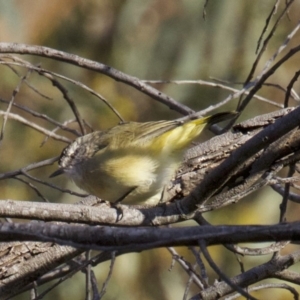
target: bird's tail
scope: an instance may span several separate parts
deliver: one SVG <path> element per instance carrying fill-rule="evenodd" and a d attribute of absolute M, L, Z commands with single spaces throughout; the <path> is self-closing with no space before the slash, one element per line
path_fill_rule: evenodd
<path fill-rule="evenodd" d="M 185 123 L 192 123 L 196 125 L 198 125 L 205 124 L 205 125 L 209 124 L 213 124 L 221 122 L 231 118 L 236 115 L 237 115 L 237 112 L 233 111 L 228 111 L 230 112 L 223 112 L 217 113 L 213 115 L 208 116 L 199 118 L 194 120 L 188 121 Z"/>
<path fill-rule="evenodd" d="M 162 140 L 166 147 L 170 147 L 171 149 L 178 150 L 184 149 L 195 139 L 200 135 L 203 130 L 207 125 L 217 123 L 228 119 L 232 117 L 238 113 L 234 112 L 224 112 L 218 113 L 213 115 L 192 120 L 185 122 L 182 125 L 178 126 L 171 130 L 166 132 L 157 139 Z"/>

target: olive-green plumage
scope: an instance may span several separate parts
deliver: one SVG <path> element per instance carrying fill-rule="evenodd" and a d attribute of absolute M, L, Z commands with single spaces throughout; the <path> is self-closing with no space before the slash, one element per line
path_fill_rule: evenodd
<path fill-rule="evenodd" d="M 52 174 L 51 177 L 65 173 L 81 188 L 91 194 L 112 202 L 123 201 L 130 204 L 137 203 L 157 204 L 160 200 L 162 191 L 166 183 L 171 179 L 182 160 L 184 150 L 202 131 L 208 123 L 214 123 L 228 118 L 234 113 L 228 112 L 185 122 L 171 121 L 162 121 L 141 123 L 133 122 L 118 125 L 106 131 L 97 131 L 78 138 L 63 151 L 59 163 L 60 169 Z"/>

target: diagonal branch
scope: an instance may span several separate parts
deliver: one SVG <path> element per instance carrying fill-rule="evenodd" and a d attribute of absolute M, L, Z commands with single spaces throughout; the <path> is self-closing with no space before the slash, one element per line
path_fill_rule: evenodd
<path fill-rule="evenodd" d="M 50 58 L 56 60 L 65 62 L 83 68 L 101 73 L 106 75 L 116 80 L 127 84 L 148 95 L 154 99 L 164 104 L 170 108 L 185 115 L 193 112 L 193 110 L 186 106 L 177 102 L 169 96 L 168 96 L 147 84 L 135 77 L 126 74 L 107 65 L 83 58 L 74 54 L 70 54 L 65 52 L 50 48 L 36 45 L 29 45 L 17 43 L 6 43 L 2 42 L 0 45 L 0 53 L 4 53 L 27 54 Z"/>

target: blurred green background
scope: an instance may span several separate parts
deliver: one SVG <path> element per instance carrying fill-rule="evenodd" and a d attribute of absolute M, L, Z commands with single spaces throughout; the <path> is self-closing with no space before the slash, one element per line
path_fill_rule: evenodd
<path fill-rule="evenodd" d="M 72 0 L 59 1 L 35 0 L 17 1 L 0 1 L 0 42 L 14 42 L 46 46 L 74 54 L 109 65 L 127 74 L 146 80 L 208 80 L 212 77 L 232 82 L 231 86 L 239 88 L 246 78 L 256 57 L 255 50 L 267 17 L 276 1 L 242 1 L 236 0 L 210 1 L 206 9 L 206 20 L 202 17 L 204 1 L 196 0 L 143 0 L 114 0 Z M 167 271 L 171 264 L 171 255 L 164 249 L 118 257 L 105 299 L 182 299 L 188 277 L 177 264 L 172 271 Z M 56 61 L 27 55 L 20 58 L 83 83 L 102 95 L 119 111 L 126 121 L 144 121 L 176 118 L 180 115 L 138 91 L 103 75 Z M 18 169 L 30 163 L 57 156 L 66 145 L 49 139 L 44 146 L 40 147 L 44 136 L 14 121 L 8 121 L 0 150 L 1 154 L 0 173 Z M 209 214 L 208 219 L 215 224 L 247 224 L 254 223 L 265 224 L 278 222 L 280 197 L 267 188 L 250 196 L 239 204 Z M 59 91 L 48 81 L 33 72 L 28 79 L 29 84 L 53 100 L 47 100 L 23 83 L 15 101 L 34 110 L 48 115 L 61 122 L 73 118 L 72 113 Z M 195 110 L 201 110 L 226 98 L 231 93 L 221 89 L 199 85 L 160 84 L 155 87 Z M 59 81 L 65 85 L 80 111 L 83 118 L 96 130 L 117 125 L 118 119 L 102 102 L 82 89 L 64 81 Z M 295 26 L 300 12 L 300 2 L 296 1 L 287 15 L 282 20 L 257 69 L 256 76 L 261 71 L 265 63 L 275 52 Z M 51 293 L 44 299 L 84 299 L 84 274 L 78 274 Z M 1 199 L 41 200 L 33 190 L 17 180 L 2 180 L 0 184 Z M 232 254 L 220 247 L 211 247 L 211 252 L 218 265 L 231 276 L 239 273 L 239 266 Z M 285 88 L 299 67 L 300 59 L 299 55 L 287 61 L 271 78 L 270 82 L 279 84 Z M 8 66 L 0 65 L 1 79 L 1 99 L 9 100 L 20 79 Z M 277 109 L 254 98 L 242 116 L 240 120 Z M 74 202 L 74 198 L 49 188 L 35 184 L 50 201 Z M 260 89 L 259 95 L 283 104 L 284 92 L 271 87 Z M 57 166 L 53 166 L 31 172 L 34 176 L 47 180 Z M 54 126 L 14 108 L 11 110 L 51 130 Z M 108 263 L 95 268 L 100 288 L 108 270 Z M 73 189 L 77 188 L 63 177 L 50 182 Z M 267 257 L 245 259 L 246 268 L 261 263 Z M 299 212 L 298 207 L 290 205 L 288 215 L 289 220 L 296 220 Z M 271 299 L 286 299 L 288 292 L 276 291 Z M 238 100 L 234 100 L 221 110 L 235 109 Z M 188 250 L 179 248 L 181 254 L 194 261 Z M 294 47 L 299 40 L 298 33 L 289 45 Z M 255 294 L 264 300 L 270 291 Z M 26 74 L 26 69 L 15 67 L 20 74 Z M 7 105 L 0 102 L 0 109 L 5 110 Z M 270 24 L 279 16 L 277 12 Z M 294 89 L 299 92 L 299 82 Z M 197 291 L 193 286 L 191 295 Z M 208 132 L 204 139 L 212 136 Z M 211 279 L 215 278 L 215 274 L 211 272 Z"/>

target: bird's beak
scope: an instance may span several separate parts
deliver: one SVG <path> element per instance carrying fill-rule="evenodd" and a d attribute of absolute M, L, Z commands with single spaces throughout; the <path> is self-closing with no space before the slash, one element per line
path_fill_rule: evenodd
<path fill-rule="evenodd" d="M 64 169 L 61 168 L 57 170 L 50 175 L 49 178 L 55 177 L 64 173 Z"/>

